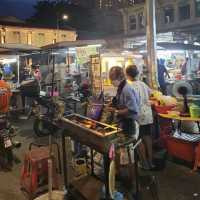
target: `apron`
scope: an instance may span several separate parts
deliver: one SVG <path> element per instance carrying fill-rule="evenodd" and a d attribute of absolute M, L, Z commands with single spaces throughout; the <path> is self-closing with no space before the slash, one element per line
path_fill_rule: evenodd
<path fill-rule="evenodd" d="M 125 132 L 123 133 L 130 135 L 128 136 L 133 135 L 135 134 L 135 120 L 131 118 L 129 118 L 123 117 L 125 118 L 119 118 L 122 130 Z M 126 80 L 123 80 L 118 87 L 117 93 L 115 97 L 114 97 L 112 102 L 113 106 L 117 108 L 118 109 L 122 109 L 122 107 L 120 105 L 120 97 L 122 93 L 123 89 L 127 83 Z"/>

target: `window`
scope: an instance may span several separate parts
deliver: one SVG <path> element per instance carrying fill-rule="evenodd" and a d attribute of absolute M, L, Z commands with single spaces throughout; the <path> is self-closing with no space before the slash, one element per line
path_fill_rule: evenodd
<path fill-rule="evenodd" d="M 6 43 L 6 36 L 4 35 L 2 35 L 1 40 L 2 45 L 3 44 Z"/>
<path fill-rule="evenodd" d="M 99 0 L 99 8 L 101 9 L 102 8 L 102 4 L 103 4 L 102 0 Z"/>
<path fill-rule="evenodd" d="M 20 32 L 14 31 L 13 34 L 13 39 L 15 43 L 20 43 Z"/>
<path fill-rule="evenodd" d="M 136 17 L 137 16 L 133 15 L 129 17 L 129 29 L 132 30 L 136 30 Z"/>
<path fill-rule="evenodd" d="M 55 44 L 56 43 L 56 39 L 53 39 L 52 43 Z"/>
<path fill-rule="evenodd" d="M 40 45 L 44 45 L 45 43 L 45 34 L 43 33 L 39 33 L 38 36 L 38 44 Z"/>
<path fill-rule="evenodd" d="M 164 18 L 165 24 L 173 23 L 174 21 L 174 8 L 172 7 L 166 7 L 168 8 L 164 8 Z"/>
<path fill-rule="evenodd" d="M 7 43 L 6 42 L 6 35 L 5 30 L 4 30 L 0 32 L 0 40 L 1 44 Z"/>
<path fill-rule="evenodd" d="M 180 5 L 179 8 L 179 20 L 185 20 L 190 19 L 190 5 L 188 4 L 183 4 L 185 5 Z"/>
<path fill-rule="evenodd" d="M 66 34 L 63 34 L 61 35 L 62 39 L 66 39 L 67 35 L 66 37 Z"/>
<path fill-rule="evenodd" d="M 134 0 L 128 0 L 129 5 L 134 5 L 136 3 L 141 3 L 143 2 L 139 2 L 138 0 L 138 2 Z"/>
<path fill-rule="evenodd" d="M 196 0 L 195 3 L 196 13 L 196 17 L 200 17 L 200 0 Z"/>
<path fill-rule="evenodd" d="M 138 15 L 139 27 L 142 28 L 144 28 L 145 24 L 143 12 L 139 13 Z"/>
<path fill-rule="evenodd" d="M 32 45 L 32 33 L 28 33 L 27 36 L 27 43 L 28 45 Z"/>

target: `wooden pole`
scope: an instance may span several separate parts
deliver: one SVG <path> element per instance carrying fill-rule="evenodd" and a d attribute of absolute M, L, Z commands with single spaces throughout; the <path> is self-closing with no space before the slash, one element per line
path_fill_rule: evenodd
<path fill-rule="evenodd" d="M 158 87 L 157 74 L 157 63 L 156 44 L 156 24 L 155 5 L 155 0 L 146 0 L 146 8 L 147 24 L 146 28 L 147 46 L 147 54 L 148 68 L 150 72 L 150 85 L 155 89 L 159 88 Z"/>
<path fill-rule="evenodd" d="M 20 57 L 18 54 L 17 59 L 17 84 L 19 87 L 20 83 Z"/>
<path fill-rule="evenodd" d="M 52 77 L 51 90 L 51 97 L 53 97 L 54 89 L 54 83 L 55 69 L 55 55 L 53 54 L 53 50 L 52 52 L 53 66 L 52 73 Z"/>

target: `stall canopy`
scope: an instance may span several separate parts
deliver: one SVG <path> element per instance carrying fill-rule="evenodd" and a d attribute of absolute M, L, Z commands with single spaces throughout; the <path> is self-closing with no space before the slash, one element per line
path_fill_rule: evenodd
<path fill-rule="evenodd" d="M 179 43 L 174 43 L 164 42 L 161 42 L 157 43 L 157 45 L 166 49 L 171 50 L 194 50 L 198 51 L 200 50 L 200 46 L 198 45 L 189 44 Z"/>
<path fill-rule="evenodd" d="M 190 50 L 198 51 L 200 50 L 200 46 L 199 45 L 187 44 L 181 43 L 165 42 L 158 42 L 157 45 L 157 50 L 165 50 L 163 49 L 172 50 L 184 50 L 182 51 L 187 50 L 185 51 Z M 133 47 L 133 51 L 145 51 L 146 49 L 146 44 L 145 44 L 138 46 L 134 48 Z"/>
<path fill-rule="evenodd" d="M 105 45 L 106 43 L 106 41 L 104 40 L 78 40 L 76 41 L 68 42 L 70 41 L 62 42 L 61 42 L 45 46 L 42 47 L 42 49 L 61 49 L 63 48 L 78 47 L 92 45 L 97 45 L 97 44 L 101 45 Z"/>
<path fill-rule="evenodd" d="M 26 53 L 35 51 L 39 51 L 41 49 L 39 48 L 31 45 L 23 44 L 11 43 L 9 44 L 0 44 L 0 54 L 12 54 L 17 52 L 20 53 Z"/>

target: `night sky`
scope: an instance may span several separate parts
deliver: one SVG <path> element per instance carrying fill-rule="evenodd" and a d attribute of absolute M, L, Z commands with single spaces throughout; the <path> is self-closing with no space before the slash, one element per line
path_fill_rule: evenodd
<path fill-rule="evenodd" d="M 34 10 L 33 5 L 38 1 L 36 0 L 0 0 L 0 16 L 6 16 L 10 15 L 15 16 L 21 19 L 25 19 L 29 17 L 34 13 Z"/>

